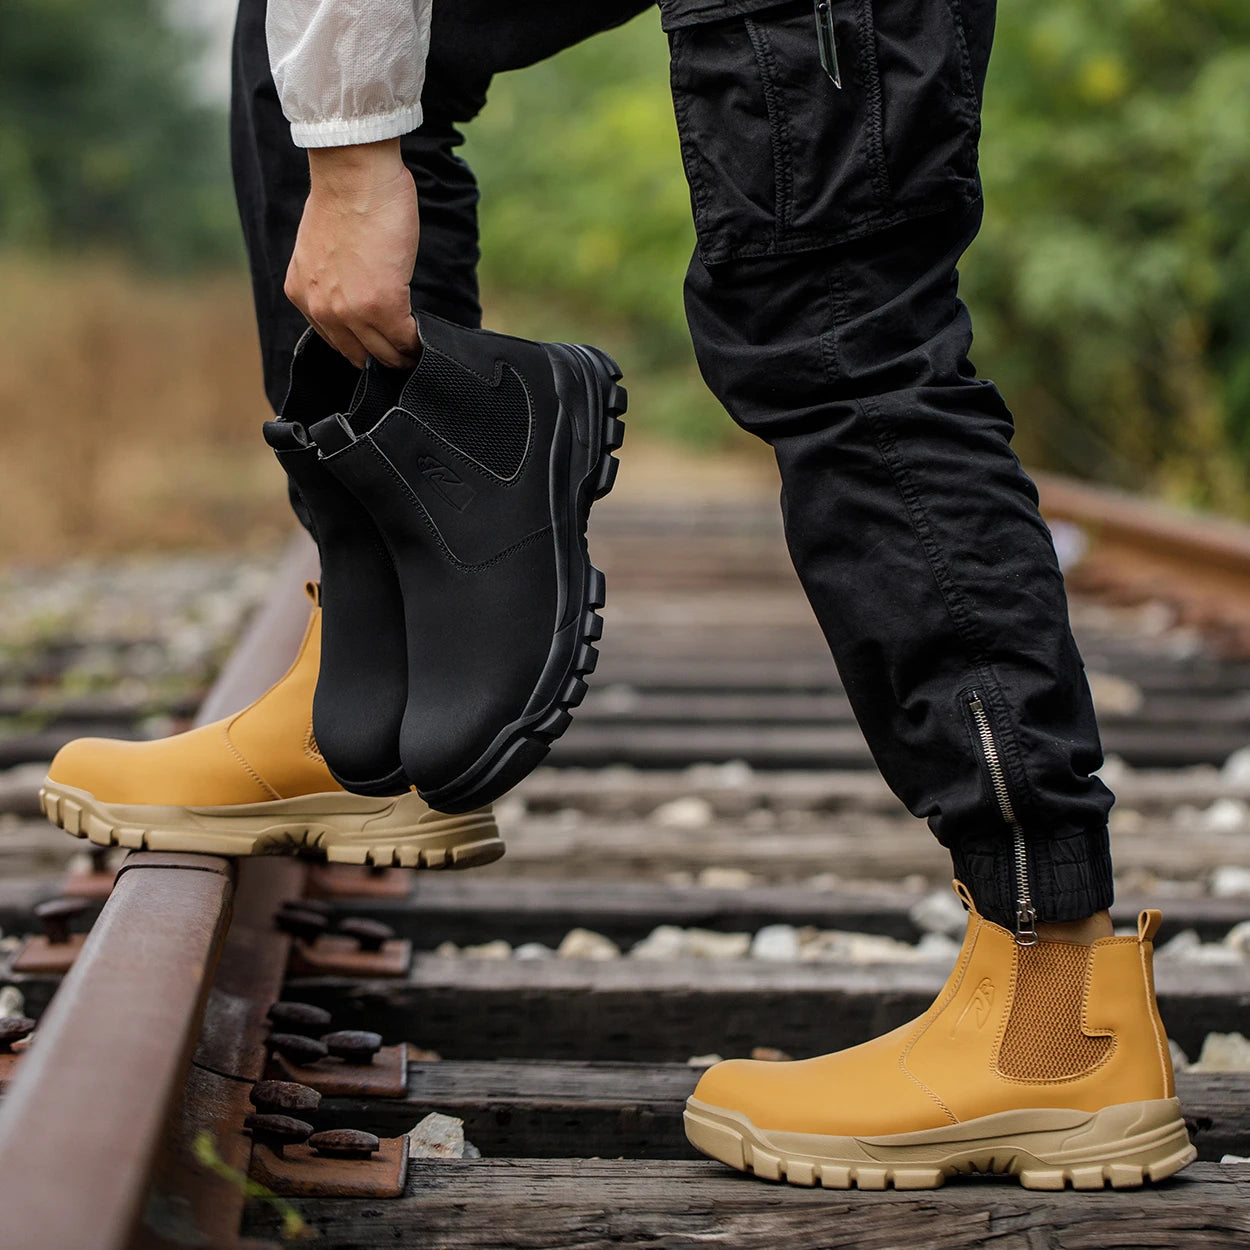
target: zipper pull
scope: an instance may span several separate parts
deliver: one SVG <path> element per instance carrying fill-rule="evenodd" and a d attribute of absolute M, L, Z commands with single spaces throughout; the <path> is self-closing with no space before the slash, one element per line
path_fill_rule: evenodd
<path fill-rule="evenodd" d="M 1023 947 L 1030 947 L 1036 945 L 1039 939 L 1036 929 L 1036 910 L 1027 898 L 1017 898 L 1016 925 L 1016 944 Z"/>
<path fill-rule="evenodd" d="M 818 44 L 821 64 L 830 79 L 838 90 L 842 88 L 837 55 L 831 0 L 814 0 Z"/>

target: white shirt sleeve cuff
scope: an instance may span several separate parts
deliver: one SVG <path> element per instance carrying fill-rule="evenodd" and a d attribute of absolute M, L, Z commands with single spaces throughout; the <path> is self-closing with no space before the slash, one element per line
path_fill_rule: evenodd
<path fill-rule="evenodd" d="M 422 105 L 418 103 L 385 113 L 353 118 L 335 118 L 312 122 L 293 122 L 290 129 L 293 142 L 297 147 L 306 148 L 339 147 L 364 144 L 399 137 L 420 127 L 423 119 Z"/>

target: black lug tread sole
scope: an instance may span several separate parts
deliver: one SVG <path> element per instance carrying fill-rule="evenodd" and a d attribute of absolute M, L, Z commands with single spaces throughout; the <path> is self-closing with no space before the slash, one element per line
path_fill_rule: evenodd
<path fill-rule="evenodd" d="M 588 688 L 584 678 L 591 674 L 599 661 L 595 644 L 603 635 L 603 621 L 597 612 L 606 602 L 606 579 L 602 571 L 588 563 L 579 641 L 572 671 L 550 709 L 539 721 L 530 723 L 496 754 L 493 762 L 480 763 L 469 771 L 474 780 L 466 791 L 454 785 L 427 792 L 418 787 L 418 795 L 433 809 L 454 815 L 493 803 L 533 771 L 572 722 L 572 710 L 583 701 Z M 614 360 L 598 348 L 582 347 L 606 370 L 611 382 L 603 394 L 600 458 L 597 467 L 592 467 L 586 480 L 593 480 L 592 503 L 611 491 L 620 464 L 612 453 L 621 447 L 627 429 L 621 418 L 628 408 L 628 392 L 618 383 L 623 374 Z M 584 528 L 577 538 L 588 561 Z"/>

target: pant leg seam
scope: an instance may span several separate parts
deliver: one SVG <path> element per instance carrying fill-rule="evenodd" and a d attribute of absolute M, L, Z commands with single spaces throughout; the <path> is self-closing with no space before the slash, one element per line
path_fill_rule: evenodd
<path fill-rule="evenodd" d="M 879 452 L 906 507 L 913 532 L 920 543 L 948 616 L 968 649 L 971 662 L 1001 707 L 1000 684 L 987 655 L 984 641 L 980 638 L 958 588 L 950 578 L 918 495 L 911 483 L 906 466 L 891 433 L 886 429 L 879 410 L 870 398 L 863 397 L 854 401 L 869 423 Z M 999 719 L 1006 747 L 1014 763 L 1015 780 L 1029 805 L 1034 806 L 1035 800 L 1010 719 L 1000 715 Z"/>
<path fill-rule="evenodd" d="M 744 23 L 756 58 L 764 101 L 768 117 L 774 168 L 774 246 L 779 248 L 790 227 L 790 210 L 793 199 L 792 163 L 789 131 L 776 86 L 778 70 L 766 27 L 748 18 Z"/>

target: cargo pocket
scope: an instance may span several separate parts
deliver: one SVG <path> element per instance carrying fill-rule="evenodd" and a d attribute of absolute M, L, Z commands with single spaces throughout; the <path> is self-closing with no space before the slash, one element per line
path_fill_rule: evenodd
<path fill-rule="evenodd" d="M 673 99 L 700 254 L 705 263 L 818 249 L 874 232 L 977 195 L 976 152 L 979 85 L 954 0 L 832 0 L 842 90 L 834 86 L 821 65 L 812 0 L 660 0 L 670 44 Z"/>

